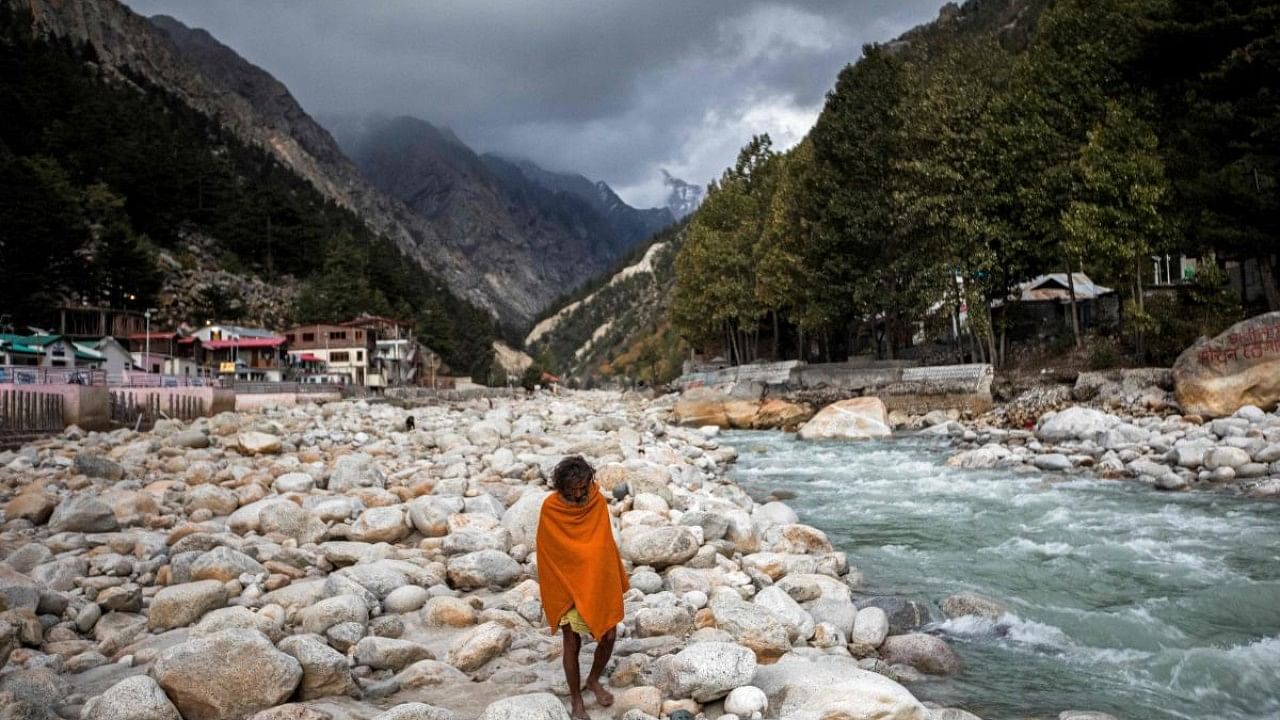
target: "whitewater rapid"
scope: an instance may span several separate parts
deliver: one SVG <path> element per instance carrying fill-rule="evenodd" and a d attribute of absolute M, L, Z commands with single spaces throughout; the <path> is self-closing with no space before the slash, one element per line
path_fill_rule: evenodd
<path fill-rule="evenodd" d="M 781 488 L 796 494 L 789 502 L 806 522 L 822 529 L 864 574 L 868 591 L 936 602 L 965 589 L 1004 600 L 1011 612 L 997 621 L 969 617 L 947 620 L 939 613 L 928 629 L 949 639 L 967 662 L 959 675 L 911 685 L 918 698 L 966 708 L 987 720 L 1041 715 L 1053 717 L 1065 709 L 1102 710 L 1124 720 L 1236 720 L 1280 717 L 1280 503 L 1209 492 L 1162 493 L 1135 481 L 1106 481 L 1087 476 L 946 468 L 946 442 L 915 437 L 863 443 L 807 443 L 777 432 L 733 432 L 721 436 L 740 451 L 734 479 L 760 496 Z"/>

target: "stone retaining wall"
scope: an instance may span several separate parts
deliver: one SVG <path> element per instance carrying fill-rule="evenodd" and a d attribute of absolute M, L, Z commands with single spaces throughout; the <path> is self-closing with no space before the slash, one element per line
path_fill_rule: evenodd
<path fill-rule="evenodd" d="M 773 397 L 806 402 L 818 407 L 843 399 L 873 395 L 881 398 L 889 409 L 916 414 L 923 414 L 936 409 L 955 409 L 977 413 L 985 412 L 992 407 L 991 385 L 995 375 L 992 366 L 984 364 L 940 366 L 914 366 L 898 361 L 875 362 L 860 360 L 852 363 L 809 364 L 796 361 L 767 363 L 685 374 L 675 382 L 683 391 L 703 387 L 722 392 L 733 398 L 756 400 Z"/>

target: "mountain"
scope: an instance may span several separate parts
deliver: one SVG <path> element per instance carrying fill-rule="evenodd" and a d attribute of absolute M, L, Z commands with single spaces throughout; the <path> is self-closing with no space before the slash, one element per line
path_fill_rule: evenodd
<path fill-rule="evenodd" d="M 511 158 L 492 154 L 482 156 L 496 168 L 504 164 L 515 165 L 525 178 L 555 193 L 563 193 L 586 201 L 595 211 L 606 219 L 618 239 L 618 245 L 629 249 L 650 237 L 656 232 L 674 223 L 676 219 L 668 207 L 639 209 L 626 204 L 604 181 L 593 181 L 580 174 L 549 171 L 526 159 Z"/>
<path fill-rule="evenodd" d="M 588 385 L 613 377 L 624 376 L 660 382 L 668 381 L 680 373 L 683 346 L 666 319 L 674 278 L 673 262 L 683 243 L 687 223 L 682 221 L 659 232 L 645 245 L 638 247 L 610 271 L 579 291 L 562 299 L 554 311 L 547 314 L 534 326 L 524 341 L 526 352 L 544 361 L 552 371 Z"/>
<path fill-rule="evenodd" d="M 623 203 L 605 183 L 594 183 L 582 176 L 548 172 L 527 161 L 514 161 L 495 155 L 478 155 L 451 132 L 412 117 L 383 118 L 367 117 L 358 119 L 325 118 L 348 155 L 371 184 L 408 206 L 456 245 L 471 265 L 485 269 L 486 279 L 522 307 L 545 308 L 566 291 L 574 290 L 610 266 L 672 218 L 665 210 L 639 211 Z"/>
<path fill-rule="evenodd" d="M 691 184 L 679 178 L 673 177 L 666 170 L 662 170 L 665 185 L 670 189 L 667 200 L 667 207 L 676 219 L 683 219 L 696 211 L 704 196 L 704 187 L 697 185 Z"/>
<path fill-rule="evenodd" d="M 339 206 L 352 210 L 376 233 L 392 239 L 414 262 L 442 278 L 455 293 L 486 309 L 509 326 L 525 326 L 561 293 L 583 282 L 591 269 L 604 269 L 617 255 L 608 238 L 595 235 L 580 223 L 565 222 L 577 239 L 562 248 L 563 231 L 538 227 L 551 221 L 517 208 L 509 215 L 506 201 L 493 185 L 484 185 L 484 164 L 476 159 L 450 156 L 441 167 L 460 167 L 463 171 L 415 189 L 428 192 L 418 199 L 431 206 L 431 190 L 445 191 L 435 199 L 445 202 L 464 200 L 458 208 L 436 207 L 434 213 L 423 214 L 364 177 L 325 128 L 305 112 L 282 83 L 203 30 L 189 28 L 171 17 L 142 18 L 115 0 L 0 0 L 0 4 L 31 13 L 35 32 L 91 47 L 99 63 L 125 82 L 134 77 L 162 89 L 222 125 L 247 144 L 261 147 Z M 572 277 L 543 270 L 550 257 L 578 263 L 585 250 L 588 272 Z"/>
<path fill-rule="evenodd" d="M 49 325 L 63 305 L 102 305 L 118 308 L 157 307 L 159 328 L 212 319 L 260 324 L 279 329 L 297 321 L 332 320 L 367 310 L 415 321 L 422 337 L 454 367 L 484 379 L 492 359 L 493 320 L 489 314 L 452 294 L 439 276 L 428 272 L 348 207 L 340 205 L 270 148 L 336 164 L 346 162 L 339 152 L 326 158 L 320 151 L 328 135 L 284 101 L 275 128 L 294 123 L 287 134 L 261 125 L 232 126 L 253 116 L 244 100 L 226 99 L 222 106 L 242 113 L 233 117 L 209 115 L 215 83 L 180 57 L 167 35 L 112 3 L 57 3 L 58 16 L 43 4 L 0 0 L 0 134 L 0 269 L 0 306 L 19 323 Z M 274 93 L 288 101 L 287 91 L 256 74 L 252 92 Z M 219 48 L 196 36 L 210 53 Z M 297 138 L 313 143 L 308 152 Z M 274 145 L 251 138 L 274 138 Z"/>

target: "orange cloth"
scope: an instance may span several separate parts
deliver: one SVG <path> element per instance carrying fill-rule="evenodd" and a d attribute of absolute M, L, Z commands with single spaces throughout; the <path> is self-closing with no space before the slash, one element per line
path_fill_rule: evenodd
<path fill-rule="evenodd" d="M 553 632 L 569 608 L 576 608 L 597 640 L 619 623 L 624 615 L 622 594 L 628 589 L 628 582 L 613 535 L 606 501 L 593 481 L 586 501 L 581 507 L 570 503 L 558 492 L 553 492 L 542 504 L 536 541 L 537 563 L 544 613 Z"/>

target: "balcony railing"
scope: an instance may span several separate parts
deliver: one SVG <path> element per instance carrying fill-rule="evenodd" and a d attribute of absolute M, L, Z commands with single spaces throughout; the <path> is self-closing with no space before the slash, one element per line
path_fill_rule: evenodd
<path fill-rule="evenodd" d="M 0 365 L 0 384 L 15 385 L 71 384 L 93 386 L 106 386 L 106 371 L 84 368 L 54 368 L 31 366 Z"/>

